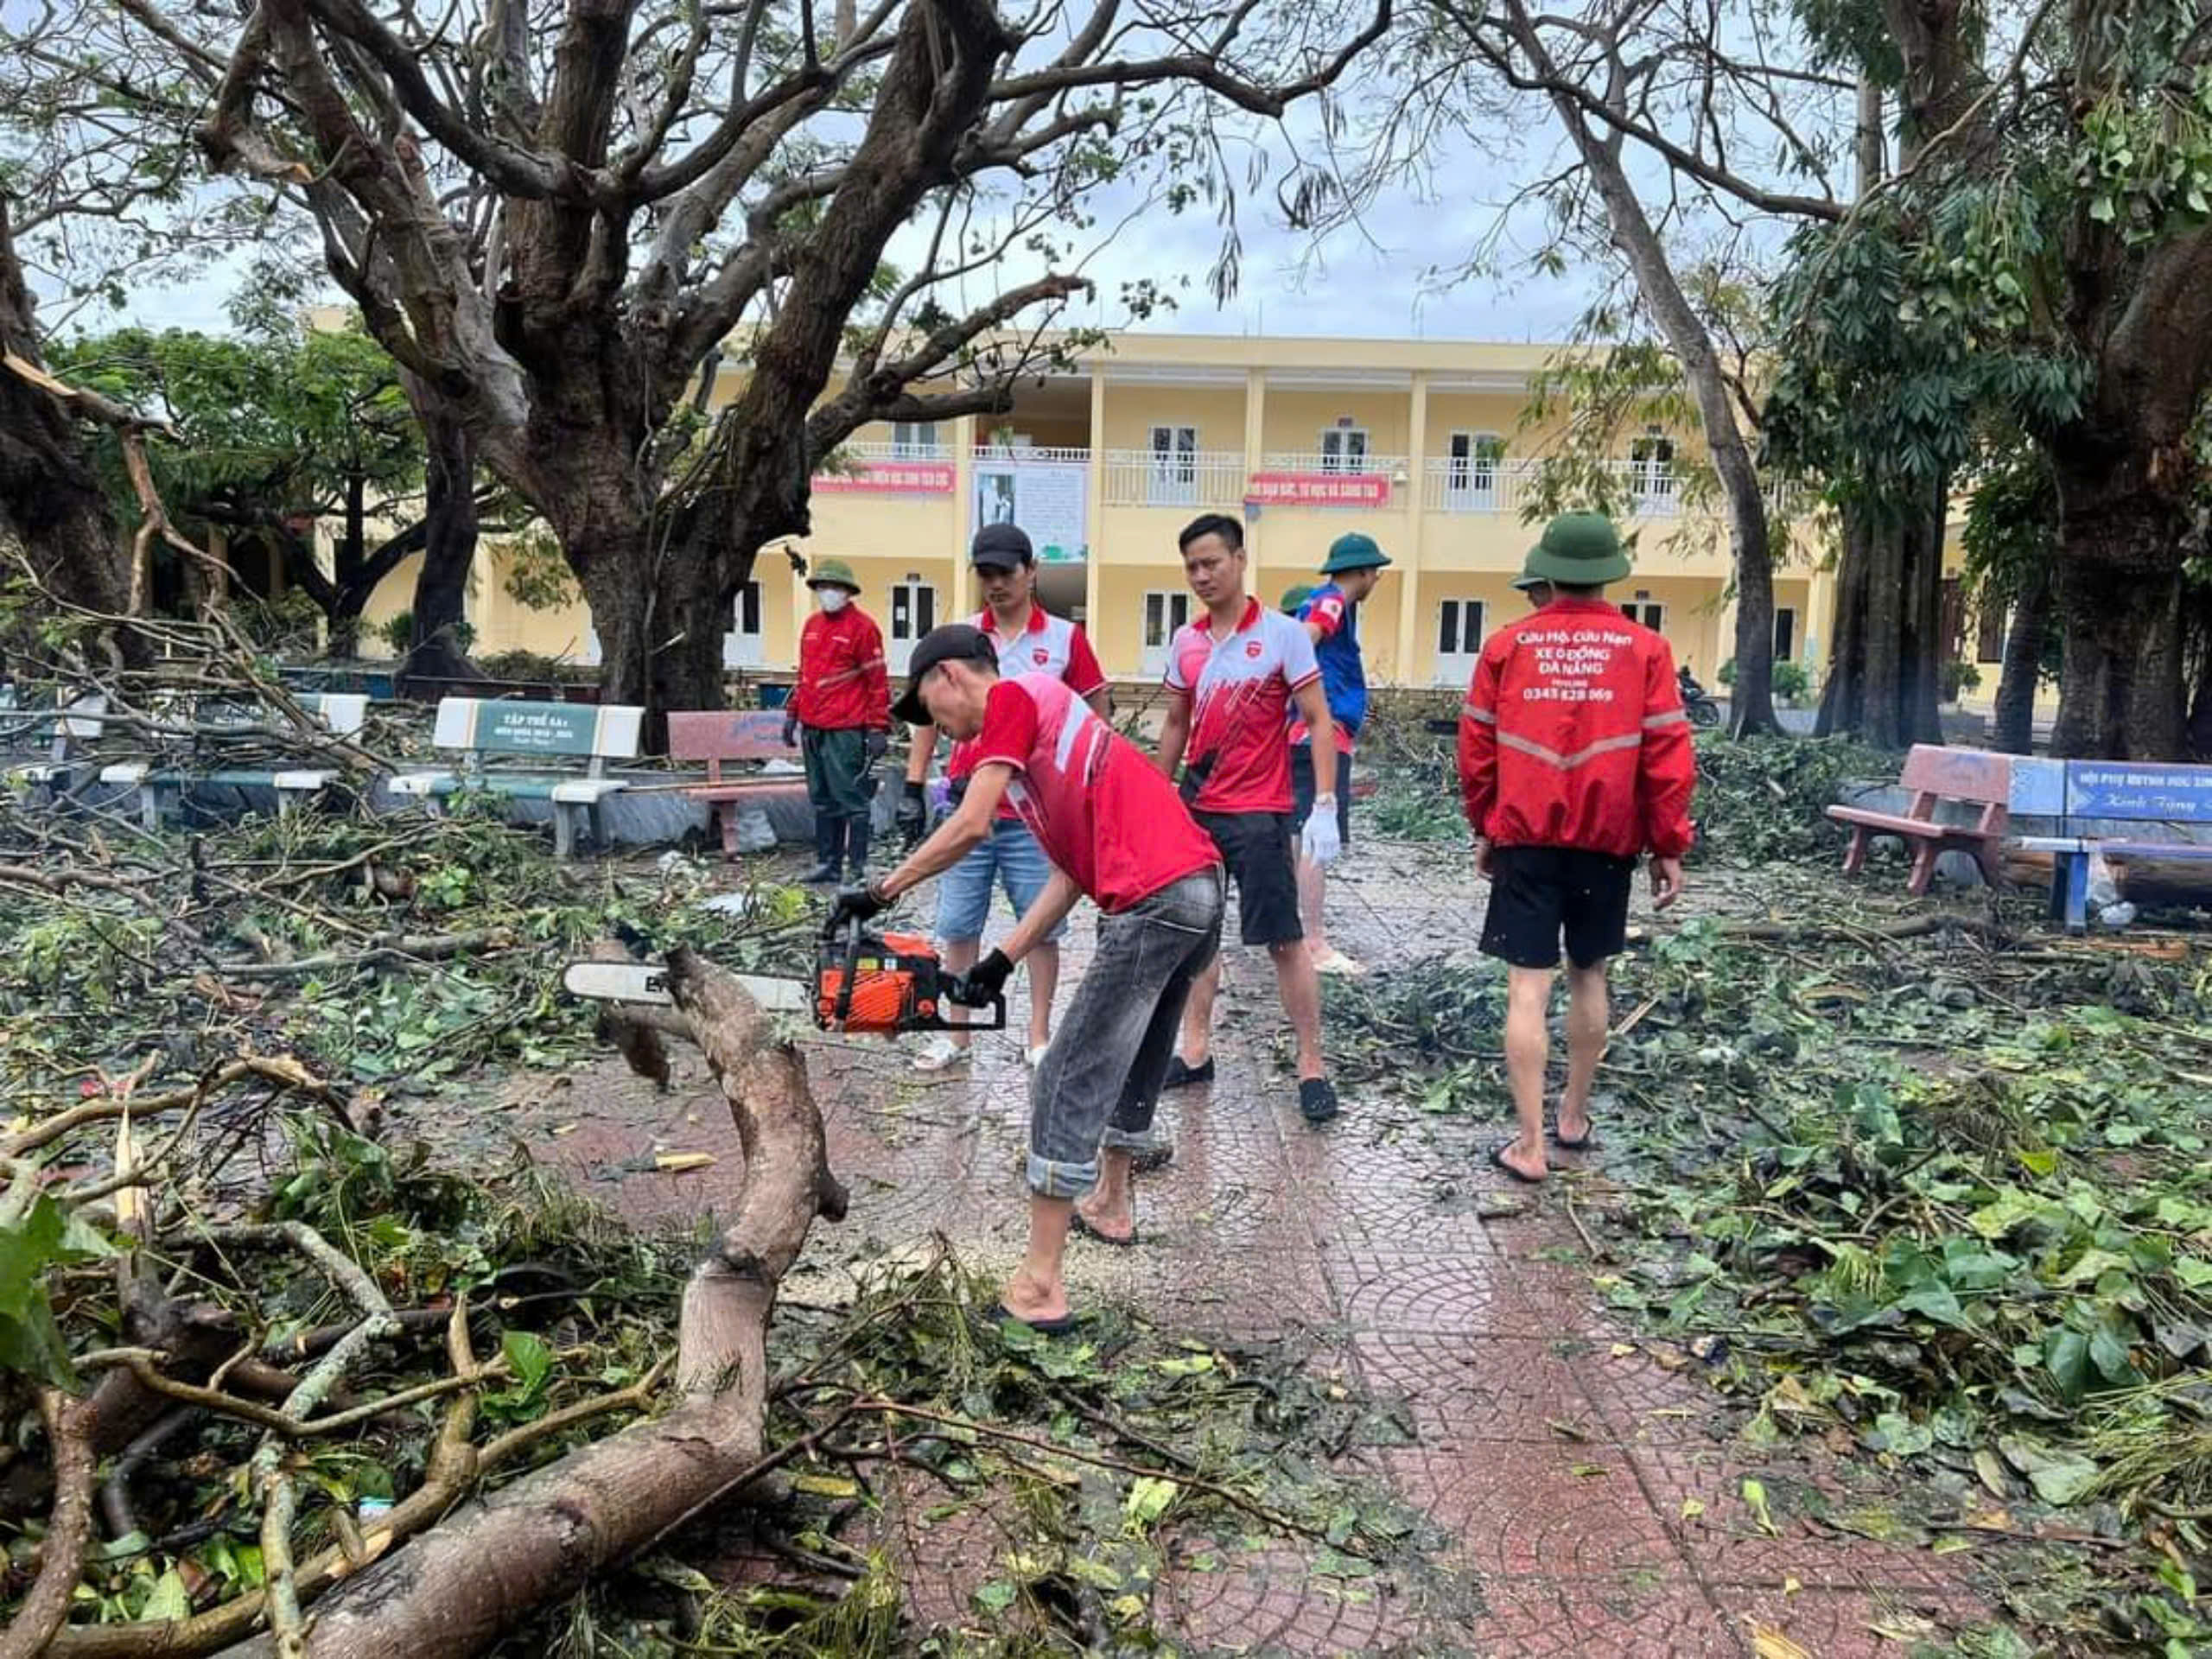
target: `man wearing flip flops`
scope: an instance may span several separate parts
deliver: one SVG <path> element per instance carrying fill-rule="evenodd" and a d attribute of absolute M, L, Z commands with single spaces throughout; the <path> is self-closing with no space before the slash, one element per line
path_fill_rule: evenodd
<path fill-rule="evenodd" d="M 1011 803 L 1052 863 L 1051 876 L 1010 934 L 950 988 L 952 1002 L 982 1007 L 1002 993 L 1016 963 L 1048 939 L 1083 896 L 1102 910 L 1092 962 L 1031 1083 L 1029 1242 L 1024 1261 L 1003 1290 L 997 1314 L 1050 1334 L 1073 1324 L 1061 1265 L 1071 1226 L 1114 1245 L 1136 1242 L 1130 1189 L 1135 1153 L 1148 1132 L 1187 995 L 1216 956 L 1225 898 L 1222 855 L 1179 800 L 1174 786 L 1058 675 L 1042 671 L 1001 677 L 1000 652 L 991 636 L 970 624 L 936 628 L 915 646 L 897 717 L 972 746 L 969 786 L 954 814 L 881 880 L 838 894 L 831 925 L 872 917 L 918 882 L 951 868 L 991 836 L 1001 802 Z"/>
<path fill-rule="evenodd" d="M 1557 1145 L 1573 1151 L 1591 1143 L 1590 1096 L 1611 1021 L 1605 965 L 1622 948 L 1635 863 L 1648 851 L 1656 906 L 1669 907 L 1683 893 L 1682 858 L 1693 839 L 1688 808 L 1695 781 L 1695 758 L 1669 646 L 1660 634 L 1629 621 L 1603 598 L 1603 586 L 1628 577 L 1631 564 L 1611 523 L 1601 514 L 1570 513 L 1554 519 L 1528 559 L 1522 577 L 1550 582 L 1554 596 L 1539 610 L 1495 632 L 1484 644 L 1459 727 L 1459 770 L 1479 872 L 1491 885 L 1480 949 L 1510 965 L 1505 1052 L 1519 1132 L 1491 1153 L 1491 1162 L 1517 1181 L 1535 1184 L 1547 1178 L 1543 1096 L 1549 1057 L 1548 1009 L 1563 938 L 1568 964 L 1568 1078 L 1554 1123 Z"/>

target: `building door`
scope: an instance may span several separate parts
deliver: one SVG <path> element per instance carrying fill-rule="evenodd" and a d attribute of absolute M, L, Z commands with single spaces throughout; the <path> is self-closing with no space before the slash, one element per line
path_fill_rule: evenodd
<path fill-rule="evenodd" d="M 1364 429 L 1347 425 L 1328 429 L 1320 434 L 1320 457 L 1322 472 L 1333 474 L 1363 474 L 1366 471 L 1369 449 L 1369 432 Z"/>
<path fill-rule="evenodd" d="M 759 667 L 763 662 L 760 590 L 758 582 L 747 581 L 739 591 L 733 601 L 733 626 L 723 637 L 722 659 L 727 668 L 740 669 Z"/>
<path fill-rule="evenodd" d="M 1496 434 L 1455 431 L 1449 435 L 1446 509 L 1456 512 L 1491 512 L 1496 510 L 1498 462 L 1503 454 L 1503 442 Z"/>
<path fill-rule="evenodd" d="M 1143 617 L 1141 671 L 1147 677 L 1156 677 L 1165 675 L 1168 659 L 1168 648 L 1174 636 L 1189 621 L 1192 595 L 1185 590 L 1152 590 L 1143 594 Z"/>
<path fill-rule="evenodd" d="M 1656 427 L 1648 427 L 1645 435 L 1631 445 L 1630 478 L 1635 512 L 1643 517 L 1670 516 L 1676 511 L 1676 477 L 1675 470 L 1675 445 Z"/>
<path fill-rule="evenodd" d="M 1776 609 L 1773 653 L 1774 662 L 1780 663 L 1795 661 L 1797 646 L 1797 618 L 1794 607 L 1780 607 Z"/>
<path fill-rule="evenodd" d="M 887 662 L 892 674 L 906 673 L 914 644 L 936 626 L 937 591 L 933 585 L 915 579 L 893 584 L 890 590 L 890 624 L 887 645 Z"/>
<path fill-rule="evenodd" d="M 1446 599 L 1440 602 L 1434 682 L 1438 685 L 1465 686 L 1471 682 L 1485 630 L 1485 606 L 1481 601 Z"/>
<path fill-rule="evenodd" d="M 1178 506 L 1197 504 L 1196 463 L 1198 434 L 1195 426 L 1152 426 L 1149 434 L 1150 467 L 1147 497 L 1148 505 Z"/>

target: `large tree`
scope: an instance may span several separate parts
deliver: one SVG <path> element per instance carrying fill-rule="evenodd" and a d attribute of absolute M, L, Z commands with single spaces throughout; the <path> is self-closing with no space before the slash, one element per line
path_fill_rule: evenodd
<path fill-rule="evenodd" d="M 201 137 L 213 161 L 308 207 L 331 270 L 400 367 L 468 430 L 480 460 L 551 526 L 594 611 L 611 696 L 676 708 L 716 701 L 722 615 L 762 544 L 808 530 L 808 479 L 839 444 L 874 419 L 930 420 L 1004 408 L 1014 380 L 1047 360 L 1038 327 L 1086 284 L 1072 259 L 1096 190 L 1175 206 L 1229 182 L 1217 110 L 1268 118 L 1330 86 L 1390 21 L 1387 0 L 1364 22 L 1267 0 L 1127 16 L 1115 1 L 1007 19 L 990 0 L 883 0 L 823 35 L 814 6 L 770 0 L 706 8 L 658 0 L 572 0 L 558 14 L 503 0 L 435 18 L 373 0 L 266 0 L 234 39 L 207 32 L 207 19 L 130 0 L 130 17 L 205 87 L 211 111 Z M 717 414 L 696 410 L 702 365 L 719 360 L 733 393 Z M 886 261 L 902 230 L 913 247 L 895 266 Z"/>

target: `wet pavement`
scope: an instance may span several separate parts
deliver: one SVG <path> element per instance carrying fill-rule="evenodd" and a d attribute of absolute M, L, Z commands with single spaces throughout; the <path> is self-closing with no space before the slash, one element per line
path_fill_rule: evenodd
<path fill-rule="evenodd" d="M 1229 1560 L 1169 1567 L 1153 1602 L 1159 1632 L 1192 1651 L 1525 1655 L 1899 1655 L 1984 1618 L 1959 1559 L 1816 1527 L 1791 1493 L 1847 1503 L 1875 1473 L 1815 1448 L 1750 1450 L 1694 1363 L 1611 1321 L 1573 1206 L 1574 1168 L 1539 1193 L 1515 1187 L 1479 1155 L 1504 1123 L 1438 1135 L 1346 1092 L 1347 1116 L 1319 1132 L 1300 1121 L 1265 955 L 1230 950 L 1216 1043 L 1217 1081 L 1170 1096 L 1161 1116 L 1178 1148 L 1172 1166 L 1139 1181 L 1140 1249 L 1071 1241 L 1069 1281 L 1077 1303 L 1125 1302 L 1163 1329 L 1222 1338 L 1296 1338 L 1320 1370 L 1402 1407 L 1418 1438 L 1406 1446 L 1351 1448 L 1340 1466 L 1388 1486 L 1443 1531 L 1450 1595 L 1318 1576 L 1311 1553 L 1282 1542 Z M 808 1048 L 833 1166 L 854 1195 L 847 1223 L 816 1228 L 787 1296 L 833 1300 L 848 1264 L 946 1236 L 972 1266 L 1002 1274 L 1020 1252 L 1027 1073 L 1013 1034 L 981 1038 L 967 1074 L 924 1077 L 887 1046 L 820 1039 Z M 698 1058 L 684 1054 L 667 1096 L 609 1059 L 563 1077 L 519 1077 L 506 1103 L 543 1131 L 537 1147 L 634 1219 L 691 1221 L 733 1186 L 742 1154 Z M 1378 964 L 1471 944 L 1482 893 L 1462 857 L 1387 845 L 1363 849 L 1331 889 L 1332 924 L 1340 947 Z M 991 1537 L 974 1516 L 925 1525 L 893 1499 L 886 1510 L 909 1565 L 910 1611 L 921 1619 L 973 1620 L 968 1592 L 993 1575 Z M 684 1174 L 637 1173 L 657 1152 L 711 1152 L 714 1167 Z M 1063 982 L 1064 1000 L 1085 957 L 1088 924 L 1077 918 Z M 1742 1496 L 1748 1478 L 1773 1496 L 1771 1529 Z"/>

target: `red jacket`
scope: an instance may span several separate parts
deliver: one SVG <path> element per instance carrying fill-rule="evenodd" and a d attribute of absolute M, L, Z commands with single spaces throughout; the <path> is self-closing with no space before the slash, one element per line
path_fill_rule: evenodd
<path fill-rule="evenodd" d="M 1484 642 L 1459 722 L 1459 765 L 1467 818 L 1478 835 L 1499 846 L 1534 845 L 1571 848 L 1626 857 L 1649 852 L 1677 857 L 1688 850 L 1694 835 L 1687 811 L 1695 782 L 1694 751 L 1668 642 L 1600 600 L 1560 597 L 1538 612 L 1499 629 Z"/>
<path fill-rule="evenodd" d="M 791 706 L 798 720 L 805 726 L 825 730 L 861 728 L 887 731 L 889 725 L 889 686 L 882 637 L 877 625 L 855 605 L 849 604 L 833 615 L 818 610 L 806 620 L 801 636 L 798 682 Z"/>

